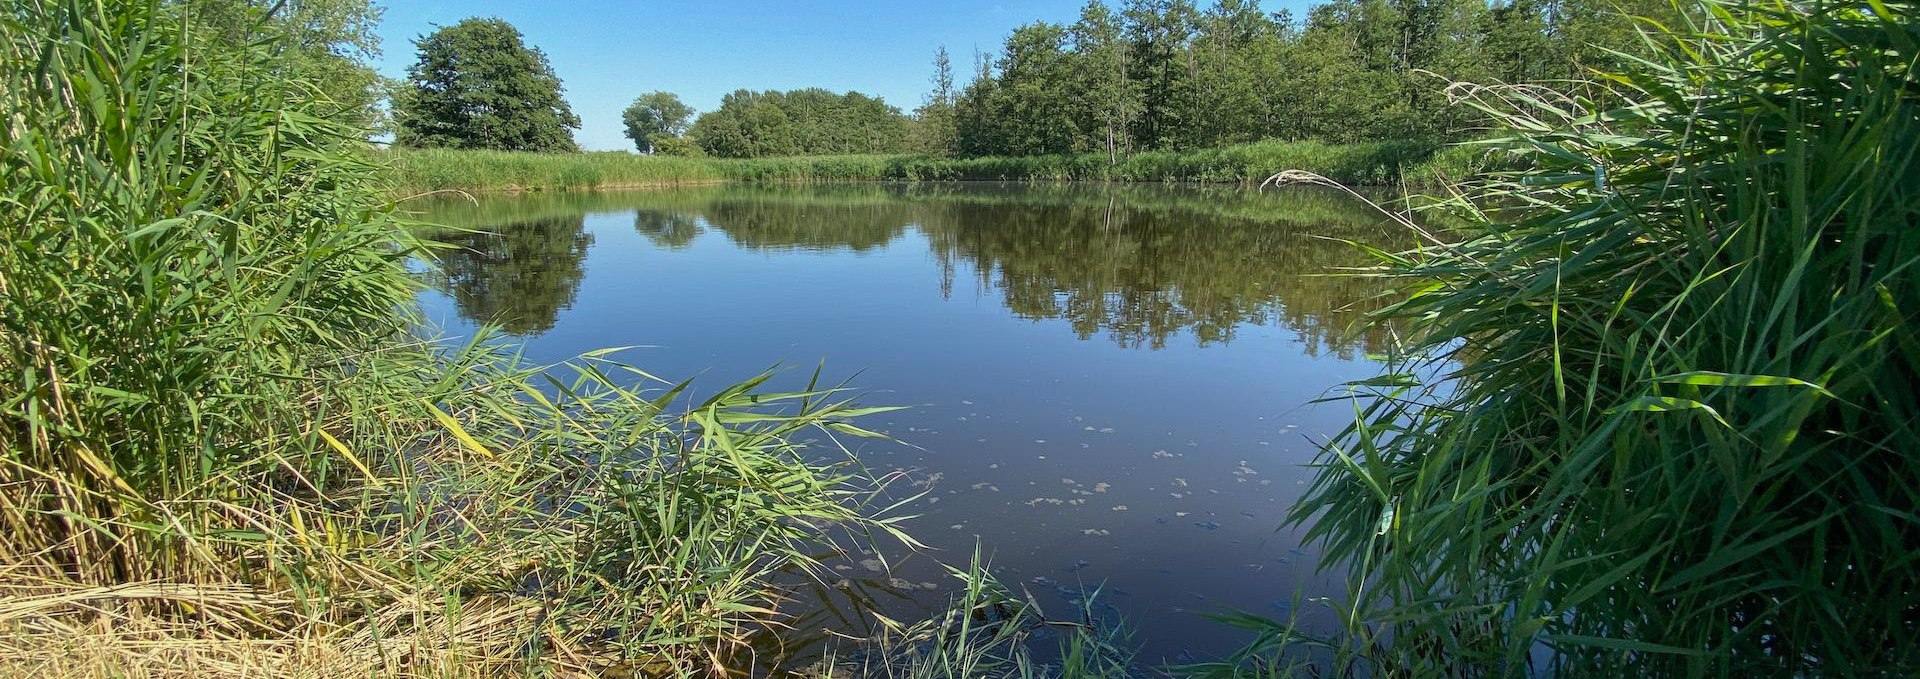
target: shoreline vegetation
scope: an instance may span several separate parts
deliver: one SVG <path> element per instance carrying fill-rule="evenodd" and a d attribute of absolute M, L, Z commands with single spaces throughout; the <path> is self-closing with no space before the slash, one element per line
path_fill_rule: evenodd
<path fill-rule="evenodd" d="M 382 152 L 400 196 L 440 191 L 507 192 L 610 189 L 734 182 L 907 182 L 986 181 L 1257 184 L 1284 170 L 1306 170 L 1346 185 L 1440 187 L 1483 171 L 1486 155 L 1480 148 L 1418 141 L 1338 143 L 1268 141 L 1213 149 L 1136 153 L 1114 160 L 1104 153 L 1016 157 L 942 158 L 919 155 L 873 155 L 724 158 L 643 155 L 621 152 L 561 153 L 440 149 L 389 149 Z"/>
<path fill-rule="evenodd" d="M 723 675 L 777 611 L 776 572 L 816 572 L 829 548 L 907 539 L 875 504 L 891 477 L 869 473 L 831 440 L 872 435 L 850 420 L 887 409 L 858 408 L 828 384 L 775 394 L 761 377 L 685 400 L 688 383 L 661 382 L 598 351 L 557 366 L 531 365 L 486 332 L 461 345 L 422 335 L 414 300 L 422 284 L 406 262 L 432 250 L 401 226 L 363 124 L 289 71 L 286 36 L 254 20 L 229 33 L 177 3 L 29 0 L 0 15 L 0 102 L 12 117 L 0 129 L 0 374 L 0 629 L 0 676 L 78 677 Z"/>
<path fill-rule="evenodd" d="M 533 366 L 485 337 L 454 346 L 419 336 L 410 259 L 433 251 L 407 229 L 392 196 L 456 189 L 563 189 L 653 182 L 985 179 L 1250 182 L 1288 168 L 1355 184 L 1466 179 L 1445 209 L 1463 224 L 1412 252 L 1380 253 L 1377 275 L 1406 286 L 1376 318 L 1410 327 L 1388 373 L 1355 385 L 1356 422 L 1323 450 L 1315 481 L 1293 513 L 1351 589 L 1330 637 L 1248 613 L 1220 617 L 1255 641 L 1229 658 L 1171 671 L 1205 679 L 1311 676 L 1914 676 L 1920 669 L 1920 399 L 1920 155 L 1919 9 L 1909 0 L 1688 4 L 1679 21 L 1644 26 L 1648 54 L 1576 95 L 1533 84 L 1468 90 L 1473 117 L 1492 121 L 1519 169 L 1471 177 L 1472 146 L 1266 142 L 1209 151 L 943 160 L 893 156 L 711 160 L 372 149 L 366 107 L 325 93 L 366 91 L 365 83 L 304 81 L 337 53 L 301 53 L 284 25 L 250 5 L 224 25 L 210 3 L 25 0 L 0 15 L 0 297 L 0 674 L 42 677 L 333 676 L 729 676 L 752 630 L 777 623 L 773 573 L 818 568 L 822 544 L 913 543 L 879 499 L 889 482 L 822 438 L 871 435 L 856 419 L 874 412 L 824 384 L 775 394 L 756 378 L 685 405 L 686 383 L 661 382 L 598 351 L 559 366 Z M 927 679 L 1137 676 L 1119 636 L 1064 623 L 1057 665 L 1028 655 L 1043 621 L 973 568 L 948 615 L 899 628 L 902 639 L 852 676 Z M 980 85 L 991 110 L 1020 110 L 1020 89 Z M 1147 76 L 1177 85 L 1172 49 Z M 1345 3 L 1315 15 L 1393 9 L 1386 3 Z M 1323 22 L 1316 35 L 1335 45 L 1348 24 Z"/>

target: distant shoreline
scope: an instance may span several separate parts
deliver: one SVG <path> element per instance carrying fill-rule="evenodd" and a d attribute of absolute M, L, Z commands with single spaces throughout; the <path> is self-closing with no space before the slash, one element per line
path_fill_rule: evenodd
<path fill-rule="evenodd" d="M 617 152 L 575 153 L 533 153 L 443 149 L 386 151 L 396 192 L 409 196 L 438 191 L 501 193 L 635 189 L 734 182 L 926 182 L 977 181 L 1256 184 L 1283 170 L 1304 170 L 1350 186 L 1443 185 L 1475 173 L 1479 157 L 1467 149 L 1420 141 L 1377 142 L 1339 145 L 1304 142 L 1269 141 L 1211 149 L 1136 153 L 1112 162 L 1106 153 L 1057 156 L 950 158 L 904 155 L 801 156 L 740 159 L 635 155 Z"/>

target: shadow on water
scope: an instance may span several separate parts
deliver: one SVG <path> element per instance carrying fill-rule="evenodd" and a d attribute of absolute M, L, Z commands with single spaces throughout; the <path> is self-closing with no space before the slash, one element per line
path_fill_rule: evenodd
<path fill-rule="evenodd" d="M 1200 615 L 1237 609 L 1287 616 L 1304 595 L 1333 593 L 1296 528 L 1281 527 L 1284 512 L 1305 488 L 1313 446 L 1351 420 L 1344 404 L 1308 406 L 1344 381 L 1374 376 L 1391 329 L 1349 332 L 1361 314 L 1382 304 L 1380 282 L 1333 273 L 1370 262 L 1349 240 L 1393 250 L 1413 245 L 1410 237 L 1352 197 L 1326 190 L 1106 185 L 866 184 L 862 185 L 729 185 L 628 192 L 497 196 L 421 205 L 424 220 L 453 227 L 423 233 L 447 245 L 423 303 L 450 324 L 495 322 L 525 339 L 531 358 L 548 361 L 607 346 L 650 345 L 634 362 L 664 377 L 704 374 L 718 384 L 751 376 L 777 360 L 860 371 L 859 388 L 885 390 L 869 400 L 912 407 L 863 423 L 907 443 L 862 443 L 853 453 L 877 473 L 902 475 L 901 495 L 924 494 L 902 511 L 917 516 L 908 530 L 932 548 L 922 553 L 852 553 L 825 560 L 822 573 L 788 575 L 785 626 L 762 637 L 742 666 L 791 667 L 818 659 L 826 641 L 877 633 L 875 612 L 896 620 L 924 619 L 946 603 L 954 583 L 943 566 L 983 545 L 1001 582 L 1057 610 L 1072 610 L 1096 586 L 1113 617 L 1127 620 L 1146 662 L 1196 660 L 1241 642 Z"/>

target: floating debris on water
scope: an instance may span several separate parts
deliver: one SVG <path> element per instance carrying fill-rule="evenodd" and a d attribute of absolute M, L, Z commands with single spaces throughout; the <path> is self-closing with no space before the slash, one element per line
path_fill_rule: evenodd
<path fill-rule="evenodd" d="M 1103 427 L 1097 430 L 1098 433 L 1114 433 L 1115 429 L 1111 427 Z"/>
<path fill-rule="evenodd" d="M 864 559 L 859 562 L 859 565 L 867 570 L 874 572 L 883 572 L 885 569 L 885 564 L 881 561 L 877 559 Z"/>
<path fill-rule="evenodd" d="M 1000 463 L 993 463 L 988 466 L 989 469 L 996 469 L 1000 467 Z"/>
<path fill-rule="evenodd" d="M 966 405 L 974 405 L 974 402 L 970 400 L 963 400 L 962 399 L 961 404 Z"/>
<path fill-rule="evenodd" d="M 1105 529 L 1093 529 L 1083 529 L 1082 532 L 1084 535 L 1095 536 L 1106 536 L 1111 533 Z"/>
<path fill-rule="evenodd" d="M 955 530 L 963 530 L 966 526 L 963 524 L 954 524 L 950 526 L 950 529 Z"/>
<path fill-rule="evenodd" d="M 1209 521 L 1205 522 L 1197 522 L 1193 525 L 1208 530 L 1215 530 L 1219 528 L 1219 524 Z"/>
<path fill-rule="evenodd" d="M 1036 576 L 1029 581 L 1038 586 L 1045 587 L 1056 587 L 1058 582 L 1046 576 L 1042 575 L 1043 576 Z"/>
<path fill-rule="evenodd" d="M 1064 484 L 1071 485 L 1080 485 L 1072 479 L 1063 477 L 1060 481 Z"/>
<path fill-rule="evenodd" d="M 1128 511 L 1128 507 L 1125 505 L 1117 505 L 1112 507 L 1112 511 Z"/>
<path fill-rule="evenodd" d="M 1157 450 L 1152 453 L 1152 457 L 1156 459 L 1165 458 L 1171 458 L 1176 456 L 1163 449 Z"/>
<path fill-rule="evenodd" d="M 1106 493 L 1111 488 L 1110 484 L 1103 482 L 1097 482 L 1093 487 L 1093 492 L 1098 493 Z"/>
<path fill-rule="evenodd" d="M 1056 498 L 1037 497 L 1026 502 L 1028 506 L 1037 506 L 1041 504 L 1048 504 L 1057 506 L 1064 504 L 1063 500 Z"/>
<path fill-rule="evenodd" d="M 941 498 L 937 496 L 933 496 L 935 497 L 930 497 L 925 501 L 929 504 L 934 504 L 939 502 Z"/>
<path fill-rule="evenodd" d="M 1174 478 L 1172 484 L 1173 486 L 1178 487 L 1188 487 L 1189 485 L 1187 481 L 1183 478 Z"/>
<path fill-rule="evenodd" d="M 997 486 L 989 482 L 982 482 L 971 485 L 971 488 L 975 490 L 988 490 L 996 492 L 1000 490 Z"/>

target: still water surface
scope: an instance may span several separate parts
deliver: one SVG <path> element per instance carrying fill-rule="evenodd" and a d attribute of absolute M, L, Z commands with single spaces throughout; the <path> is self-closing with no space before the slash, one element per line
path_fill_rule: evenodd
<path fill-rule="evenodd" d="M 978 542 L 1003 582 L 1033 594 L 1049 613 L 1071 614 L 1083 591 L 1103 586 L 1096 611 L 1125 621 L 1148 663 L 1212 657 L 1244 641 L 1201 614 L 1236 609 L 1285 618 L 1295 597 L 1336 593 L 1283 515 L 1307 484 L 1315 441 L 1337 433 L 1352 413 L 1347 403 L 1310 403 L 1378 370 L 1367 354 L 1384 348 L 1382 334 L 1347 332 L 1381 289 L 1373 282 L 1324 274 L 1366 261 L 1341 238 L 1391 247 L 1404 244 L 1374 212 L 1340 194 L 1307 188 L 1259 192 L 1232 187 L 950 185 L 728 186 L 608 193 L 492 197 L 430 205 L 422 219 L 484 232 L 440 236 L 452 245 L 423 301 L 430 317 L 457 337 L 489 321 L 524 340 L 531 359 L 554 362 L 602 347 L 642 345 L 621 356 L 651 373 L 716 389 L 782 364 L 796 384 L 824 361 L 825 376 L 860 390 L 863 404 L 912 406 L 862 423 L 898 437 L 900 444 L 859 443 L 856 452 L 871 468 L 909 472 L 902 489 L 927 494 L 910 507 L 907 529 L 934 549 L 916 555 L 888 549 L 886 574 L 873 554 L 833 562 L 841 582 L 827 597 L 843 605 L 801 618 L 796 639 L 829 627 L 851 634 L 871 630 L 844 602 L 866 601 L 898 619 L 923 615 L 952 595 L 939 563 L 965 564 Z"/>

